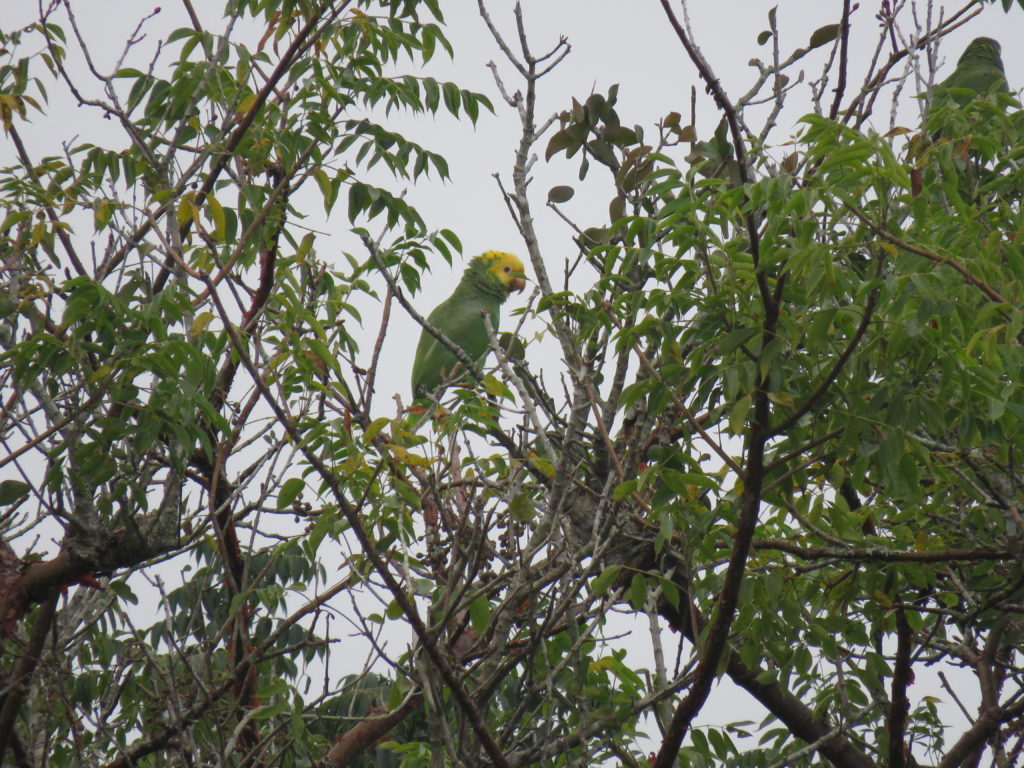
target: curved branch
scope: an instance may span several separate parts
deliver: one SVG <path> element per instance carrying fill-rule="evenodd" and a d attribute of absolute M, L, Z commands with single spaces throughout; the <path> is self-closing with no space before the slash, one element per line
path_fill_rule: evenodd
<path fill-rule="evenodd" d="M 359 722 L 340 736 L 327 754 L 326 763 L 329 768 L 339 768 L 350 765 L 360 755 L 386 737 L 391 729 L 422 704 L 423 693 L 416 693 L 408 698 L 400 707 L 382 716 L 369 716 Z"/>
<path fill-rule="evenodd" d="M 835 90 L 835 96 L 829 112 L 829 118 L 833 120 L 837 117 L 845 90 L 847 81 L 849 37 L 851 6 L 850 0 L 843 0 L 843 13 L 840 25 L 841 37 L 839 63 L 839 78 Z"/>
<path fill-rule="evenodd" d="M 7 633 L 25 614 L 30 606 L 45 601 L 65 587 L 87 581 L 91 574 L 101 574 L 136 565 L 170 551 L 177 542 L 178 531 L 176 518 L 180 495 L 180 479 L 171 474 L 165 484 L 164 498 L 157 511 L 109 534 L 87 541 L 80 541 L 73 537 L 66 540 L 65 548 L 53 558 L 31 562 L 25 565 L 18 559 L 0 558 L 0 636 Z M 172 532 L 175 538 L 173 543 L 169 537 Z"/>
<path fill-rule="evenodd" d="M 752 541 L 753 548 L 760 550 L 775 550 L 785 552 L 803 560 L 830 560 L 861 563 L 888 562 L 944 563 L 949 562 L 1011 561 L 1017 558 L 1014 554 L 1005 550 L 983 549 L 952 549 L 929 551 L 906 551 L 875 547 L 847 549 L 820 547 L 807 547 L 788 540 L 758 538 Z"/>
<path fill-rule="evenodd" d="M 727 665 L 727 673 L 732 681 L 747 691 L 790 729 L 793 735 L 808 743 L 819 743 L 818 751 L 837 768 L 875 768 L 875 762 L 857 747 L 839 731 L 815 715 L 813 711 L 791 693 L 774 683 L 762 682 L 761 669 L 746 667 L 735 653 L 731 653 Z"/>
<path fill-rule="evenodd" d="M 986 297 L 995 302 L 1012 306 L 1012 303 L 984 281 L 976 276 L 960 263 L 952 259 L 904 241 L 888 232 L 867 217 L 858 207 L 848 200 L 843 200 L 846 205 L 860 221 L 879 237 L 897 247 L 910 253 L 920 256 L 936 263 L 947 265 L 963 277 L 965 281 L 981 290 Z M 1020 311 L 1024 311 L 1024 307 L 1015 307 Z"/>
<path fill-rule="evenodd" d="M 1018 699 L 1015 703 L 985 710 L 975 722 L 948 751 L 941 761 L 937 764 L 936 768 L 958 768 L 973 751 L 996 733 L 1003 724 L 1021 718 L 1024 714 L 1024 699 Z"/>

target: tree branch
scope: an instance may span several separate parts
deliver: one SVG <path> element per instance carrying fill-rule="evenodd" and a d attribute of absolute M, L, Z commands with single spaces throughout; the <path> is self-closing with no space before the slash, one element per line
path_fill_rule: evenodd
<path fill-rule="evenodd" d="M 60 592 L 54 591 L 41 605 L 23 654 L 3 689 L 7 692 L 3 695 L 0 710 L 0 765 L 4 764 L 4 756 L 14 734 L 14 725 L 23 700 L 41 656 L 44 643 L 55 615 Z"/>
<path fill-rule="evenodd" d="M 897 647 L 893 665 L 893 674 L 891 684 L 890 706 L 887 725 L 889 744 L 888 768 L 906 768 L 909 748 L 904 741 L 910 705 L 907 695 L 907 689 L 912 680 L 911 656 L 912 632 L 906 618 L 905 608 L 898 607 L 895 612 L 897 628 Z"/>

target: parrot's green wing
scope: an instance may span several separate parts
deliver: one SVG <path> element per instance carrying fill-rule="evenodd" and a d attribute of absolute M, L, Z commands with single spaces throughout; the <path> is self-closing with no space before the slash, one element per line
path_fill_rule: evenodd
<path fill-rule="evenodd" d="M 972 41 L 963 52 L 954 71 L 934 88 L 927 119 L 927 132 L 933 140 L 968 136 L 976 131 L 978 122 L 984 120 L 984 106 L 981 113 L 965 108 L 977 99 L 989 97 L 996 93 L 1008 93 L 1009 89 L 1000 54 L 1000 44 L 991 38 L 979 37 Z"/>
<path fill-rule="evenodd" d="M 481 362 L 488 348 L 488 336 L 482 313 L 487 312 L 490 316 L 493 329 L 497 329 L 499 318 L 498 305 L 492 300 L 488 303 L 487 297 L 475 297 L 464 291 L 457 291 L 430 314 L 427 322 L 459 347 L 477 364 Z M 421 336 L 414 361 L 412 375 L 413 393 L 415 397 L 427 396 L 443 382 L 451 377 L 457 366 L 462 367 L 454 353 L 444 344 L 425 329 Z"/>
<path fill-rule="evenodd" d="M 934 104 L 950 99 L 962 106 L 974 98 L 996 91 L 1005 93 L 1009 90 L 1002 61 L 1000 44 L 991 38 L 979 37 L 971 42 L 961 56 L 953 73 L 934 89 Z"/>

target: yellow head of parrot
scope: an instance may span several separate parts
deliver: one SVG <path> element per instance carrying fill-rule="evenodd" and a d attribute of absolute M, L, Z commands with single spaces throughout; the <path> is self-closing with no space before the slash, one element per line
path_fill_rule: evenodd
<path fill-rule="evenodd" d="M 525 287 L 525 276 L 524 265 L 518 257 L 511 253 L 492 250 L 482 254 L 481 258 L 489 262 L 489 269 L 502 283 L 509 293 L 522 291 Z"/>

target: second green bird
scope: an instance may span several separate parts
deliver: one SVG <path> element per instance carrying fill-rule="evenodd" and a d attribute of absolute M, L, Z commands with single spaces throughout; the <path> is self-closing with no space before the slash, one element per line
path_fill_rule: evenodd
<path fill-rule="evenodd" d="M 996 40 L 986 37 L 977 37 L 969 44 L 960 57 L 953 73 L 934 88 L 933 106 L 947 100 L 951 100 L 962 106 L 977 96 L 983 96 L 994 90 L 1005 93 L 1009 91 L 1001 56 L 1001 46 Z"/>
<path fill-rule="evenodd" d="M 459 347 L 478 365 L 483 361 L 489 346 L 489 339 L 484 317 L 489 317 L 493 329 L 497 330 L 499 322 L 499 308 L 513 291 L 521 291 L 525 286 L 523 263 L 514 254 L 497 251 L 487 251 L 471 260 L 454 292 L 431 312 L 427 319 L 428 323 Z M 414 397 L 427 397 L 443 383 L 455 377 L 462 366 L 454 353 L 425 328 L 421 335 L 412 369 L 412 388 Z"/>

